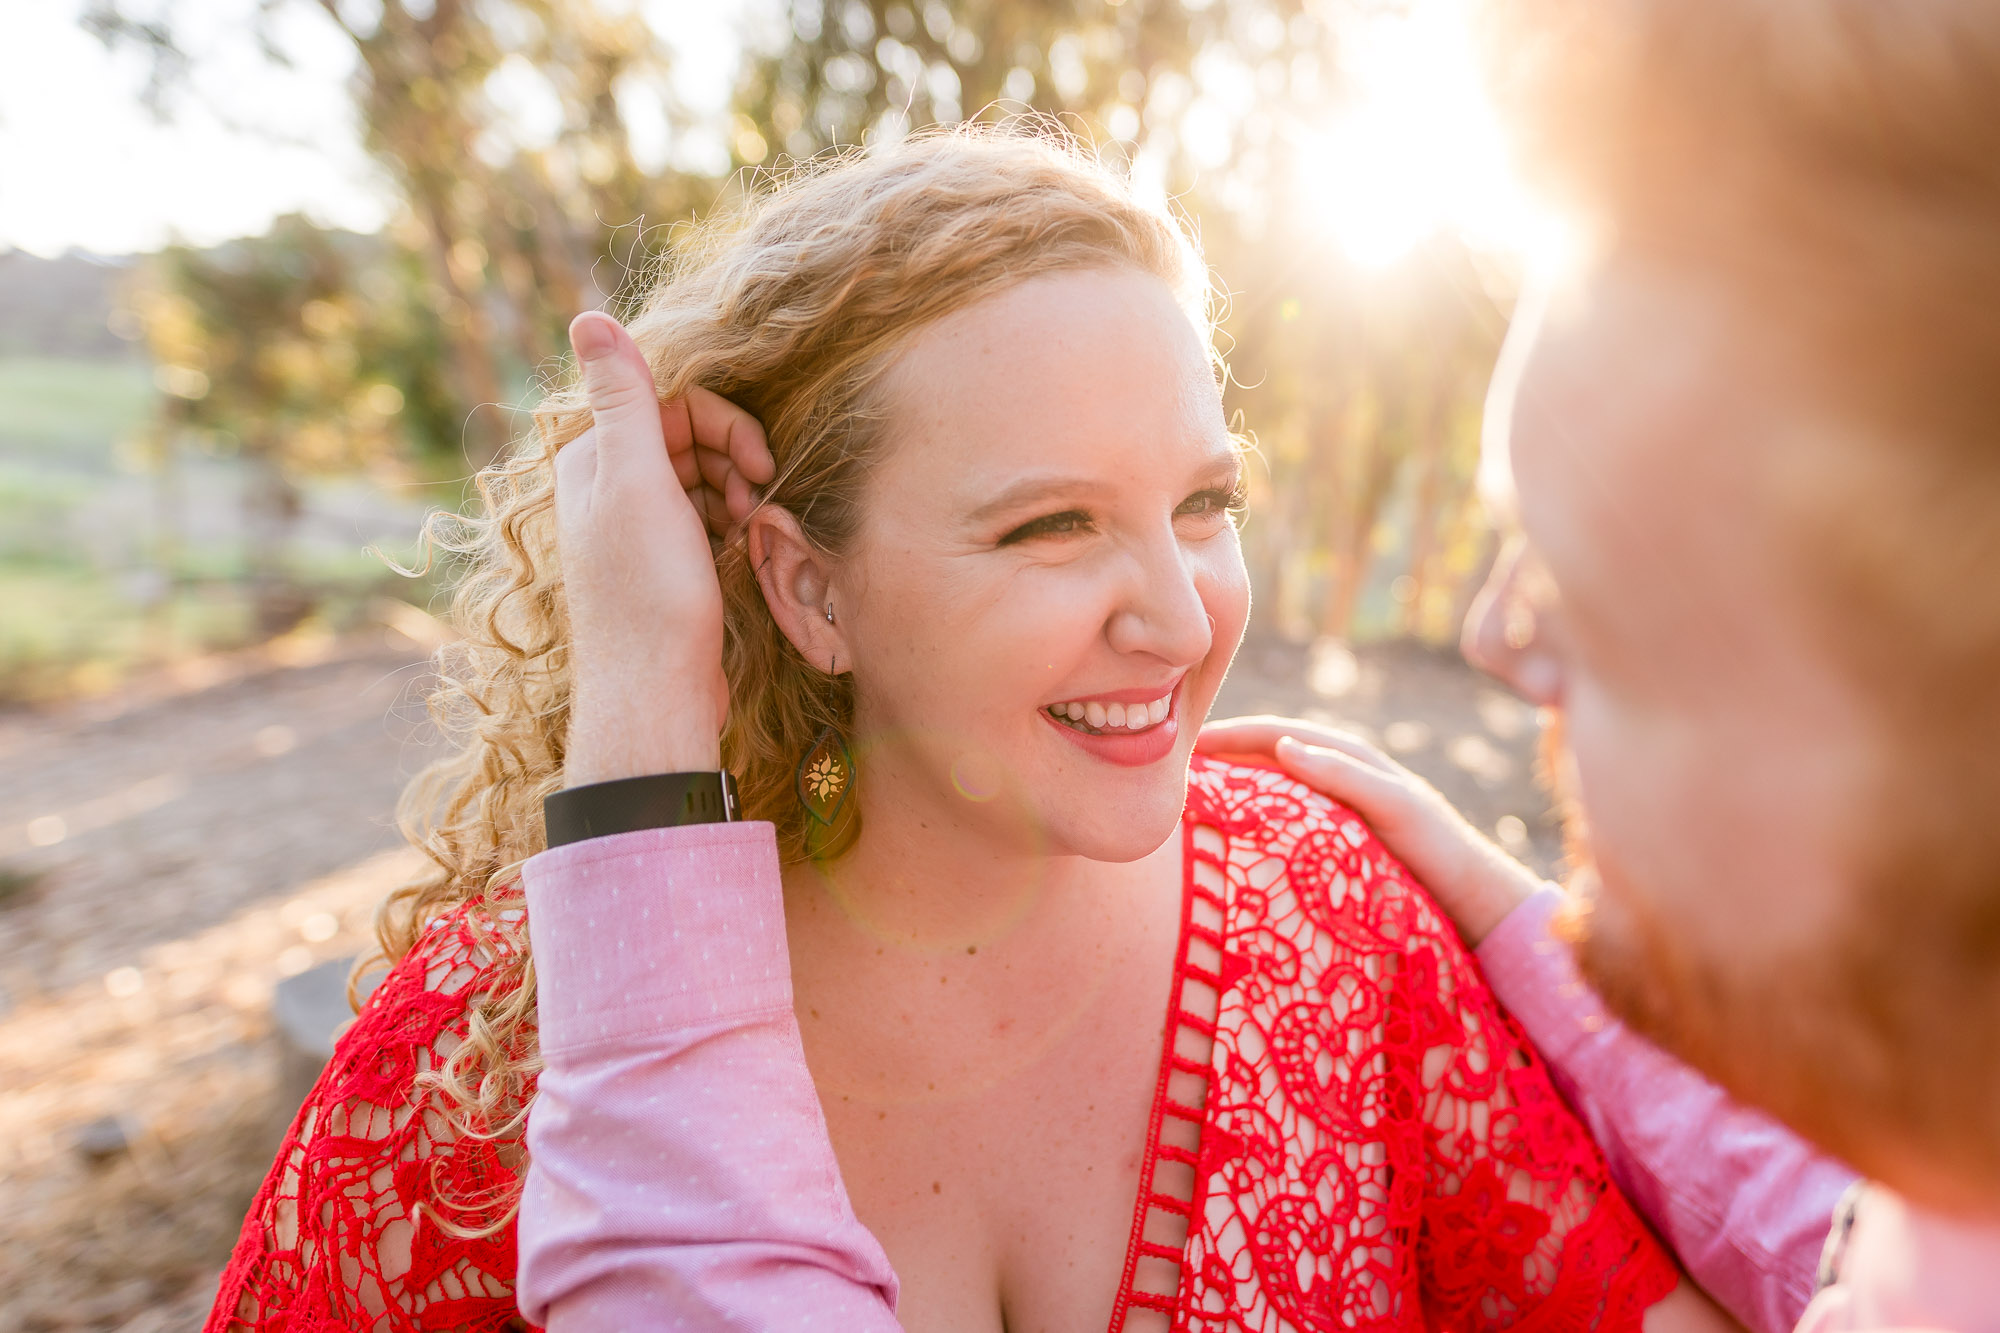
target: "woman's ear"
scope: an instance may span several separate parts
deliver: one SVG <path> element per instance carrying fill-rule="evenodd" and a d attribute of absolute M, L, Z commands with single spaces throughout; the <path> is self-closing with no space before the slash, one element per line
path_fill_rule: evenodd
<path fill-rule="evenodd" d="M 807 537 L 795 516 L 788 510 L 769 504 L 758 507 L 747 520 L 748 552 L 766 603 L 781 631 L 810 664 L 833 673 L 839 660 L 849 657 L 831 590 L 831 569 L 827 556 Z"/>

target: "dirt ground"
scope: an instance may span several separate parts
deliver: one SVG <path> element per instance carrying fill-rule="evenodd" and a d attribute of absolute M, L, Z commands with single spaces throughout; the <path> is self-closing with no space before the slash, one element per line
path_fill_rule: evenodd
<path fill-rule="evenodd" d="M 270 999 L 280 979 L 365 948 L 373 905 L 416 865 L 389 818 L 400 784 L 434 752 L 419 700 L 425 675 L 420 648 L 391 631 L 365 640 L 291 643 L 183 668 L 107 700 L 0 716 L 0 1330 L 158 1333 L 198 1328 L 243 1212 L 285 1127 Z M 1342 722 L 1370 734 L 1440 785 L 1475 820 L 1547 872 L 1557 849 L 1556 830 L 1530 778 L 1538 729 L 1534 712 L 1476 677 L 1452 655 L 1406 644 L 1360 649 L 1253 643 L 1238 661 L 1217 715 L 1275 710 Z"/>

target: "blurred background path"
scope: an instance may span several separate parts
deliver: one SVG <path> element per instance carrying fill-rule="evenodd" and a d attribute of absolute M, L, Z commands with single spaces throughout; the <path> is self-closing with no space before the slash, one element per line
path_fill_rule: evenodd
<path fill-rule="evenodd" d="M 269 1018 L 274 986 L 320 961 L 354 955 L 366 945 L 375 903 L 417 864 L 389 820 L 400 783 L 428 754 L 413 688 L 423 672 L 416 645 L 379 633 L 362 640 L 285 642 L 230 658 L 198 660 L 126 694 L 48 711 L 0 714 L 0 1133 L 0 1329 L 195 1329 L 243 1212 L 290 1113 L 278 1093 L 279 1054 Z"/>

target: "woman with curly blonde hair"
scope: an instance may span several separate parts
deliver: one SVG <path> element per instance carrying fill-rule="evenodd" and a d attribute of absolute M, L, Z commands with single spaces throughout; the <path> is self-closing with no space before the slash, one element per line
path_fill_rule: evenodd
<path fill-rule="evenodd" d="M 922 1329 L 1217 1327 L 1636 1328 L 1677 1278 L 1428 897 L 1354 816 L 1277 773 L 1190 756 L 1249 612 L 1236 524 L 1243 458 L 1222 413 L 1206 272 L 1186 232 L 1080 151 L 1043 136 L 958 131 L 798 172 L 688 242 L 625 330 L 599 314 L 573 325 L 581 382 L 540 409 L 540 436 L 481 476 L 482 513 L 445 537 L 467 560 L 438 701 L 464 745 L 411 791 L 410 827 L 437 867 L 382 914 L 388 978 L 361 1009 L 251 1210 L 212 1328 L 502 1328 L 516 1322 L 515 1213 L 535 1230 L 527 1312 L 567 1327 L 860 1327 L 877 1317 Z M 731 1136 L 729 1116 L 632 1098 L 665 1051 L 720 1086 L 822 1107 L 837 1159 L 810 1163 L 786 1206 L 754 1214 L 786 1152 Z M 822 1244 L 828 1230 L 867 1237 L 855 1270 L 870 1309 L 738 1281 Z M 666 1279 L 591 1269 L 594 1243 L 668 1230 L 684 1241 Z"/>

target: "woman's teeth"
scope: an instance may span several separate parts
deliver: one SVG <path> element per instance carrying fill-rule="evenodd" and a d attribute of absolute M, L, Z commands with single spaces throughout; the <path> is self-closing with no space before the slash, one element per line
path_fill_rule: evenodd
<path fill-rule="evenodd" d="M 1091 701 L 1062 703 L 1048 707 L 1045 711 L 1058 721 L 1087 731 L 1137 731 L 1144 730 L 1163 721 L 1171 710 L 1172 695 L 1170 693 L 1149 703 L 1128 704 Z"/>

